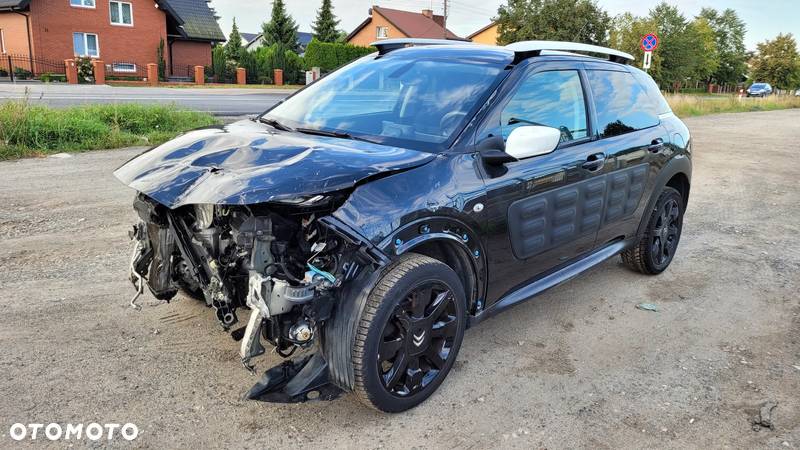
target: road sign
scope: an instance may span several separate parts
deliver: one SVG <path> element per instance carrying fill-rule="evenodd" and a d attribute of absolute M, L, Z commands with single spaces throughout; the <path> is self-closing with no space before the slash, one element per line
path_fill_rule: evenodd
<path fill-rule="evenodd" d="M 643 66 L 642 64 L 643 69 L 647 70 L 651 67 L 652 57 L 652 51 L 645 51 L 644 53 Z"/>
<path fill-rule="evenodd" d="M 657 48 L 659 44 L 659 39 L 654 33 L 650 33 L 642 37 L 640 44 L 643 51 L 648 52 L 652 52 Z"/>

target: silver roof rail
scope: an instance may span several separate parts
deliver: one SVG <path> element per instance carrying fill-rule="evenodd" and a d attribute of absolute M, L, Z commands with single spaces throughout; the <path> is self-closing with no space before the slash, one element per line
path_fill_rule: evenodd
<path fill-rule="evenodd" d="M 507 45 L 505 48 L 516 52 L 515 63 L 532 56 L 538 56 L 544 51 L 582 52 L 595 54 L 606 55 L 609 60 L 623 64 L 634 60 L 633 56 L 627 53 L 609 48 L 587 44 L 558 41 L 522 41 Z"/>
<path fill-rule="evenodd" d="M 468 41 L 437 39 L 413 38 L 395 38 L 393 39 L 384 39 L 372 43 L 369 45 L 378 48 L 379 54 L 385 54 L 397 49 L 415 46 L 442 45 L 473 44 Z"/>

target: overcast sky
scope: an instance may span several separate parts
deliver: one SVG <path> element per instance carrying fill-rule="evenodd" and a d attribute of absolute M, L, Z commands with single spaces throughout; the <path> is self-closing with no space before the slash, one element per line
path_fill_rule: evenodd
<path fill-rule="evenodd" d="M 746 41 L 747 49 L 755 49 L 755 44 L 766 39 L 772 38 L 781 32 L 792 33 L 800 39 L 800 0 L 728 0 L 724 1 L 700 0 L 672 0 L 671 4 L 676 4 L 688 18 L 697 14 L 704 5 L 722 9 L 729 7 L 735 9 L 748 26 Z M 341 22 L 339 27 L 349 32 L 366 18 L 370 7 L 374 4 L 392 8 L 416 11 L 431 7 L 437 14 L 442 14 L 443 0 L 333 0 L 334 11 Z M 233 17 L 236 17 L 241 32 L 259 32 L 261 23 L 269 19 L 272 0 L 212 0 L 211 4 L 221 16 L 220 23 L 226 35 L 230 30 Z M 450 0 L 449 28 L 458 35 L 466 36 L 489 23 L 504 0 Z M 300 31 L 310 31 L 321 0 L 285 0 L 289 12 L 299 25 Z M 645 15 L 656 1 L 600 0 L 599 4 L 613 15 L 629 11 L 637 15 Z"/>

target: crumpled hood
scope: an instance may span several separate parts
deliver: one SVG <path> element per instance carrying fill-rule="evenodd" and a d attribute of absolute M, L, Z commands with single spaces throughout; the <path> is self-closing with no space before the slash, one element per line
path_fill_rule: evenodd
<path fill-rule="evenodd" d="M 432 160 L 435 156 L 424 152 L 357 141 L 277 131 L 263 124 L 245 120 L 223 127 L 215 127 L 195 130 L 133 158 L 114 172 L 115 176 L 125 184 L 170 208 L 191 204 L 252 204 L 322 194 L 352 187 L 361 180 L 378 174 L 417 167 Z"/>

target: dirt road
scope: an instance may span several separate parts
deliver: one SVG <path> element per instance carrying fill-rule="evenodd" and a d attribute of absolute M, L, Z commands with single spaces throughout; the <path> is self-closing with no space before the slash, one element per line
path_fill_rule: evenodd
<path fill-rule="evenodd" d="M 135 216 L 130 205 L 133 193 L 112 178 L 111 171 L 138 151 L 95 152 L 66 159 L 34 159 L 0 164 L 0 448 L 13 446 L 8 432 L 12 423 L 86 423 L 133 422 L 141 429 L 135 447 L 289 447 L 427 448 L 542 447 L 800 448 L 800 143 L 800 111 L 789 111 L 712 116 L 687 120 L 695 139 L 695 174 L 682 242 L 672 267 L 659 277 L 645 277 L 624 269 L 616 257 L 581 277 L 469 331 L 455 367 L 443 387 L 423 406 L 398 416 L 375 413 L 346 396 L 334 402 L 280 405 L 243 401 L 240 396 L 257 380 L 239 366 L 236 345 L 217 325 L 210 310 L 186 297 L 164 305 L 147 296 L 139 313 L 127 307 L 132 288 L 126 280 L 128 249 L 127 231 Z M 752 419 L 766 400 L 779 402 L 774 414 L 775 429 L 753 430 Z M 658 313 L 634 308 L 641 301 L 657 304 Z M 274 356 L 259 369 L 277 362 Z"/>

